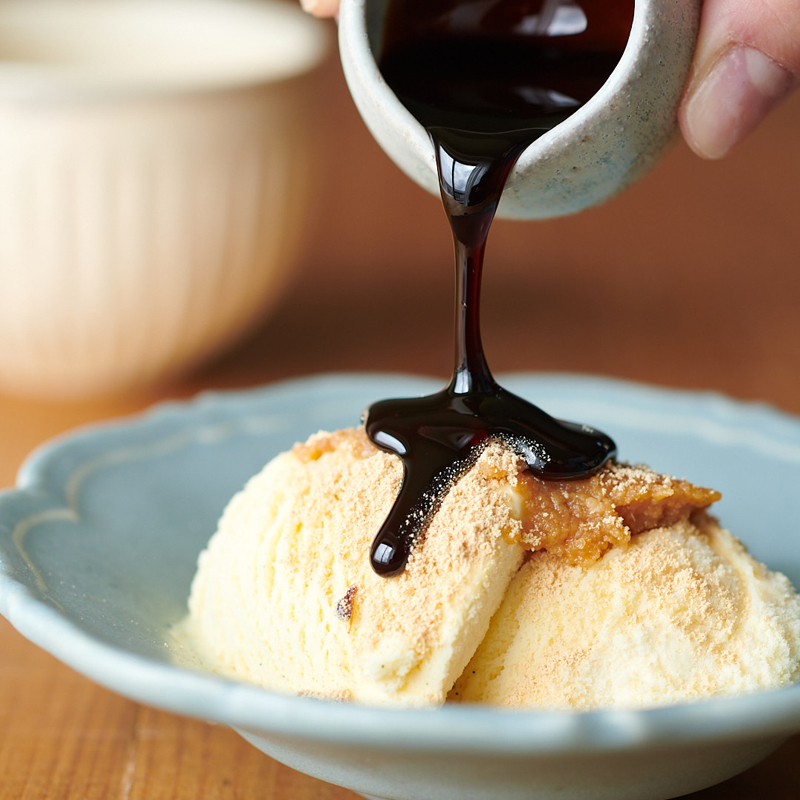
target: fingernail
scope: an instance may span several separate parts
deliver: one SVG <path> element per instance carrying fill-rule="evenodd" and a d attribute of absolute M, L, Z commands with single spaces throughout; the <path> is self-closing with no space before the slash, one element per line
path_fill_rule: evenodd
<path fill-rule="evenodd" d="M 683 116 L 684 134 L 690 146 L 699 154 L 708 158 L 721 158 L 749 135 L 776 105 L 789 93 L 795 82 L 791 73 L 762 52 L 746 46 L 733 46 L 723 53 L 707 74 L 697 85 L 684 103 Z"/>

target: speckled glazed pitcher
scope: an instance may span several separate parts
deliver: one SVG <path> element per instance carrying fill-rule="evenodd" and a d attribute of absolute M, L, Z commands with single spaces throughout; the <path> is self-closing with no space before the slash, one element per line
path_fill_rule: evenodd
<path fill-rule="evenodd" d="M 675 138 L 676 110 L 688 72 L 697 33 L 701 0 L 635 0 L 634 20 L 629 40 L 620 62 L 598 93 L 564 122 L 531 144 L 520 158 L 508 182 L 498 211 L 505 218 L 534 219 L 567 215 L 601 203 L 643 176 L 658 160 Z M 375 57 L 380 50 L 384 19 L 389 0 L 340 0 L 339 37 L 341 58 L 348 85 L 361 115 L 381 147 L 412 179 L 433 193 L 438 192 L 433 146 L 426 132 L 388 87 L 377 68 Z"/>

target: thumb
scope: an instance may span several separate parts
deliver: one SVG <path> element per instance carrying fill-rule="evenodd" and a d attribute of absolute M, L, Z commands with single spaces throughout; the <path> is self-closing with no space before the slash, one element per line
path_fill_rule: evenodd
<path fill-rule="evenodd" d="M 721 158 L 750 134 L 775 106 L 779 104 L 800 82 L 800 4 L 795 0 L 705 0 L 697 46 L 688 84 L 679 111 L 679 119 L 684 138 L 695 153 L 707 158 Z"/>

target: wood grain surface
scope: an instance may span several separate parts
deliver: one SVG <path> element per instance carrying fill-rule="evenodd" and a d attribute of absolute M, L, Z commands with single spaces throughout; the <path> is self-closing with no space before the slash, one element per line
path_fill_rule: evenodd
<path fill-rule="evenodd" d="M 483 319 L 486 350 L 494 371 L 562 371 L 601 374 L 661 385 L 722 392 L 738 398 L 763 401 L 800 415 L 800 224 L 800 97 L 791 100 L 731 158 L 721 163 L 701 162 L 679 142 L 663 163 L 639 185 L 604 206 L 573 218 L 540 223 L 498 223 L 492 234 L 486 268 Z M 351 106 L 335 57 L 320 71 L 316 119 L 321 157 L 315 213 L 307 220 L 306 252 L 288 293 L 261 326 L 225 355 L 170 384 L 72 404 L 10 396 L 0 397 L 0 486 L 11 486 L 24 455 L 47 438 L 84 423 L 133 413 L 161 399 L 190 397 L 199 390 L 244 387 L 321 371 L 404 371 L 448 377 L 452 358 L 452 273 L 450 237 L 438 202 L 410 183 L 377 149 Z M 110 693 L 71 671 L 18 635 L 5 620 L 0 620 L 0 800 L 348 800 L 356 795 L 299 774 L 261 754 L 229 730 L 143 707 Z M 794 737 L 763 763 L 731 781 L 691 796 L 697 800 L 794 800 L 800 797 L 800 737 Z M 781 502 L 781 498 L 754 498 L 754 502 Z"/>

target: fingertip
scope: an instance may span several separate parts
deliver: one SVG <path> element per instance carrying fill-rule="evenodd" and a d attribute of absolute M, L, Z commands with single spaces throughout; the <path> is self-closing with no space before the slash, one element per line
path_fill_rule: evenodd
<path fill-rule="evenodd" d="M 339 0 L 300 0 L 301 6 L 303 10 L 317 17 L 334 17 L 338 12 Z"/>

